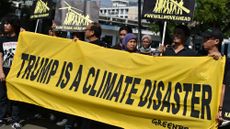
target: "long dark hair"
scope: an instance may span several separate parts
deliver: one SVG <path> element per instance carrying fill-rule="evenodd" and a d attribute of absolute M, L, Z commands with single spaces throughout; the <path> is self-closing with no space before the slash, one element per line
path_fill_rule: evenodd
<path fill-rule="evenodd" d="M 11 24 L 12 28 L 13 26 L 14 32 L 17 34 L 15 35 L 19 35 L 20 29 L 20 21 L 18 17 L 16 15 L 12 14 L 10 14 L 6 15 L 4 18 L 3 16 L 2 23 L 2 24 L 7 23 Z"/>

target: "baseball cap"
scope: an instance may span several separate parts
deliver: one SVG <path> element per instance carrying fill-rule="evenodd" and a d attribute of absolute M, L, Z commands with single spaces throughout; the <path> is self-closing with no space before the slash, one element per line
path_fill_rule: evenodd
<path fill-rule="evenodd" d="M 220 30 L 220 29 L 212 27 L 212 28 L 207 29 L 202 35 L 204 38 L 212 38 L 219 39 L 221 43 L 223 40 L 223 34 Z"/>

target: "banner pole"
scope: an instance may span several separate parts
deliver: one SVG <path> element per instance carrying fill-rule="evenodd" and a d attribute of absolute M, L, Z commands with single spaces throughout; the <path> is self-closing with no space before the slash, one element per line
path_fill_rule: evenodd
<path fill-rule="evenodd" d="M 87 0 L 84 0 L 84 7 L 83 8 L 84 12 L 84 16 L 86 16 L 87 4 Z"/>
<path fill-rule="evenodd" d="M 39 21 L 41 20 L 37 19 L 35 30 L 35 33 L 37 33 L 37 31 L 39 23 Z"/>
<path fill-rule="evenodd" d="M 164 46 L 165 38 L 166 33 L 167 21 L 164 21 L 164 25 L 163 32 L 161 45 Z"/>
<path fill-rule="evenodd" d="M 141 33 L 142 29 L 141 31 L 142 28 L 141 21 L 142 20 L 141 15 L 141 0 L 138 0 L 138 47 L 142 46 L 141 45 L 142 31 Z"/>

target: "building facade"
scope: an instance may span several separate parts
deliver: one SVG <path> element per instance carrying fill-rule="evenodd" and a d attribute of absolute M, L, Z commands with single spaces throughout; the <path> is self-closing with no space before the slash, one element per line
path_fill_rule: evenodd
<path fill-rule="evenodd" d="M 129 6 L 129 1 L 127 0 L 112 0 L 112 7 L 100 8 L 99 17 L 100 15 L 99 21 L 102 26 L 102 36 L 110 42 L 112 46 L 113 46 L 120 41 L 118 39 L 119 35 L 118 32 L 120 27 L 126 25 L 127 25 L 131 26 L 134 34 L 138 35 L 138 7 L 137 5 Z M 155 33 L 150 30 L 149 29 L 148 25 L 150 24 L 144 20 L 142 20 L 142 35 L 147 34 L 152 36 L 155 41 L 159 41 L 160 40 L 159 33 Z"/>
<path fill-rule="evenodd" d="M 112 0 L 112 7 L 102 8 L 100 8 L 100 10 L 99 15 L 104 16 L 117 17 L 119 18 L 130 19 L 134 20 L 137 19 L 138 13 L 137 15 L 137 11 L 138 7 L 136 6 L 129 6 L 129 1 L 127 0 Z"/>

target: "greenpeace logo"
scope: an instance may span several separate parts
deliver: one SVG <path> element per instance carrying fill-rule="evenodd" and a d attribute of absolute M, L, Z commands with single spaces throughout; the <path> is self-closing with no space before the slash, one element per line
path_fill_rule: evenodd
<path fill-rule="evenodd" d="M 159 126 L 169 129 L 189 129 L 189 127 L 184 127 L 186 126 L 176 124 L 171 122 L 159 120 L 158 119 L 154 119 L 153 118 L 152 123 L 154 126 Z"/>

